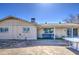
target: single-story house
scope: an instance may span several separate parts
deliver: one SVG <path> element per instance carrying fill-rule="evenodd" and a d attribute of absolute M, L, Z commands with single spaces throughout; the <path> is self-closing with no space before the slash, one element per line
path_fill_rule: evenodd
<path fill-rule="evenodd" d="M 0 39 L 16 39 L 21 40 L 19 39 L 33 40 L 37 40 L 37 38 L 42 38 L 53 39 L 57 38 L 70 37 L 78 37 L 79 35 L 79 24 L 67 23 L 55 23 L 47 24 L 49 23 L 43 24 L 38 24 L 35 22 L 35 18 L 33 18 L 32 17 L 31 22 L 29 22 L 25 20 L 15 17 L 11 16 L 7 16 L 9 17 L 5 17 L 5 18 L 0 20 Z"/>

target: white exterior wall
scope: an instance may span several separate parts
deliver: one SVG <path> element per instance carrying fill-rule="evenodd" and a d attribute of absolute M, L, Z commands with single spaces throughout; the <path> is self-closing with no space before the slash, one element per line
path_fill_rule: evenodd
<path fill-rule="evenodd" d="M 55 28 L 55 34 L 58 38 L 59 37 L 65 36 L 66 38 L 67 34 L 67 29 L 65 28 Z"/>
<path fill-rule="evenodd" d="M 44 33 L 43 29 L 39 29 L 41 30 L 38 30 L 38 38 L 42 38 L 42 34 Z"/>
<path fill-rule="evenodd" d="M 12 35 L 13 37 L 12 32 L 12 28 L 9 26 L 0 26 L 0 28 L 5 28 L 5 27 L 9 29 L 9 31 L 7 32 L 0 32 L 0 39 L 13 39 Z"/>
<path fill-rule="evenodd" d="M 3 21 L 1 24 L 0 22 L 0 27 L 3 28 L 7 27 L 8 28 L 8 32 L 0 32 L 0 39 L 26 39 L 27 37 L 27 40 L 36 40 L 37 38 L 37 30 L 36 26 L 33 25 L 28 23 L 29 22 L 24 22 L 17 20 L 7 20 Z M 28 28 L 29 26 L 30 30 L 26 33 L 23 32 L 23 28 Z M 20 33 L 21 35 L 22 36 L 19 35 Z"/>
<path fill-rule="evenodd" d="M 27 29 L 27 26 L 15 26 L 11 27 L 12 26 L 8 26 L 6 27 L 10 30 L 7 32 L 0 32 L 0 39 L 26 39 L 27 37 L 27 40 L 36 39 L 37 39 L 37 33 L 36 28 L 32 26 L 28 26 L 30 29 L 27 33 L 24 33 L 23 31 L 23 27 L 26 27 Z M 7 26 L 0 26 L 2 28 Z M 18 35 L 21 34 L 21 36 Z"/>
<path fill-rule="evenodd" d="M 78 29 L 78 38 L 79 36 L 79 27 Z"/>
<path fill-rule="evenodd" d="M 32 26 L 14 26 L 13 29 L 14 27 L 13 32 L 13 38 L 16 39 L 26 39 L 26 37 L 28 41 L 29 40 L 34 39 L 32 40 L 37 39 L 37 31 L 36 27 Z M 23 32 L 23 28 L 29 28 L 31 29 L 27 32 Z M 20 34 L 22 35 L 19 35 Z"/>

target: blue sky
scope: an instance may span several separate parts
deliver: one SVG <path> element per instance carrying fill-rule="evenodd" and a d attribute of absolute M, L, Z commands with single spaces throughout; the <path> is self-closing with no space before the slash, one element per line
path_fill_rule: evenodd
<path fill-rule="evenodd" d="M 69 4 L 67 3 L 68 4 L 64 3 L 66 4 L 62 3 L 64 4 L 59 3 L 61 4 L 57 3 L 59 4 L 51 3 L 53 4 L 49 3 L 50 4 L 46 3 L 36 3 L 38 4 L 34 3 L 27 3 L 23 4 L 25 3 L 21 4 L 10 4 L 12 3 L 8 4 L 4 4 L 6 3 L 2 4 L 0 2 L 0 19 L 10 15 L 25 19 L 26 20 L 30 21 L 30 18 L 34 17 L 35 19 L 36 17 L 36 22 L 41 23 L 46 23 L 44 22 L 53 23 L 61 22 L 65 19 L 69 17 L 68 16 L 71 14 L 79 14 L 79 4 L 71 4 L 71 3 Z"/>

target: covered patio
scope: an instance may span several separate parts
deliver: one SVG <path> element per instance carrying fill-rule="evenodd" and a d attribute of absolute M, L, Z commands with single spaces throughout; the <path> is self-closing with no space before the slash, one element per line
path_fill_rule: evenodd
<path fill-rule="evenodd" d="M 37 33 L 38 38 L 43 38 L 52 39 L 56 40 L 55 39 L 59 38 L 72 37 L 73 38 L 74 37 L 78 37 L 79 35 L 79 25 L 75 24 L 42 24 L 38 26 Z"/>

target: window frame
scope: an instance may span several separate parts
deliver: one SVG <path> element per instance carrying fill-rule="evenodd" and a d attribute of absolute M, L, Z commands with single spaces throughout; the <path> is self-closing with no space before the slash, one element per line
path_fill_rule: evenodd
<path fill-rule="evenodd" d="M 9 31 L 8 28 L 6 28 L 0 27 L 0 33 L 4 33 Z"/>
<path fill-rule="evenodd" d="M 28 27 L 23 27 L 23 33 L 26 33 L 30 31 L 30 28 Z"/>
<path fill-rule="evenodd" d="M 44 28 L 44 33 L 53 33 L 54 32 L 53 28 Z"/>

